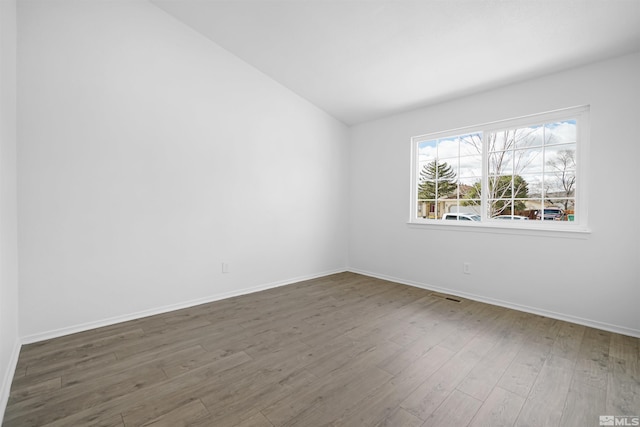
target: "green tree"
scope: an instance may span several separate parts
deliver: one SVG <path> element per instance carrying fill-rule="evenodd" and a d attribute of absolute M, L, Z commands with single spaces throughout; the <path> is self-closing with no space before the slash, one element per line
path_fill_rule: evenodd
<path fill-rule="evenodd" d="M 526 206 L 525 201 L 517 199 L 523 199 L 528 197 L 528 183 L 519 175 L 502 175 L 495 177 L 489 177 L 489 193 L 488 197 L 489 203 L 489 213 L 491 217 L 503 214 L 513 215 L 517 211 L 525 210 Z M 465 200 L 462 204 L 466 206 L 480 204 L 481 190 L 481 182 L 476 182 L 465 195 Z"/>
<path fill-rule="evenodd" d="M 452 167 L 445 162 L 439 163 L 435 160 L 423 166 L 420 172 L 420 180 L 418 188 L 418 195 L 419 199 L 436 199 L 436 193 L 439 198 L 447 197 L 455 193 L 457 189 L 456 174 Z"/>

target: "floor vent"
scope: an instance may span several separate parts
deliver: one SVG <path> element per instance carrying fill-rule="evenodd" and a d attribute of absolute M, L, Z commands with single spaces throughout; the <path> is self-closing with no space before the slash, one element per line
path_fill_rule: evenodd
<path fill-rule="evenodd" d="M 455 302 L 460 303 L 462 300 L 455 297 L 449 295 L 433 292 L 429 294 L 429 295 L 434 297 L 444 299 Z"/>

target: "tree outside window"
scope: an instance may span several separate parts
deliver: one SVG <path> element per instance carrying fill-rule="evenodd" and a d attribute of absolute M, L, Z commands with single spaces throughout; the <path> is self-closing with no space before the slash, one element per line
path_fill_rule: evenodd
<path fill-rule="evenodd" d="M 445 212 L 479 213 L 484 221 L 497 217 L 520 216 L 533 220 L 578 221 L 580 212 L 576 211 L 578 204 L 577 147 L 586 134 L 578 132 L 578 124 L 587 122 L 588 106 L 480 125 L 476 128 L 466 128 L 467 133 L 451 134 L 446 132 L 412 138 L 414 144 L 413 153 L 415 161 L 414 178 L 414 218 L 439 219 Z M 561 211 L 561 215 L 546 215 L 547 210 Z"/>

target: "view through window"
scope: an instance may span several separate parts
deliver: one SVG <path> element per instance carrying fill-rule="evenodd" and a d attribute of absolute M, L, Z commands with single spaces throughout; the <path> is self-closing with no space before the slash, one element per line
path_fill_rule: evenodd
<path fill-rule="evenodd" d="M 430 222 L 436 220 L 449 220 L 475 222 L 534 221 L 572 226 L 582 221 L 578 191 L 583 183 L 579 178 L 578 155 L 580 150 L 586 147 L 586 137 L 582 128 L 586 122 L 587 107 L 584 107 L 479 126 L 471 131 L 434 134 L 413 138 L 414 162 L 414 203 L 412 207 L 415 222 Z M 518 223 L 518 226 L 536 226 L 532 223 Z"/>

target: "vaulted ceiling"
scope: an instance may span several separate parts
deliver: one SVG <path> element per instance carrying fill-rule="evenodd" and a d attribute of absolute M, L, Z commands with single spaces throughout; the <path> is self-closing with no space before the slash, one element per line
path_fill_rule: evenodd
<path fill-rule="evenodd" d="M 150 0 L 156 5 L 221 46 L 346 124 L 355 124 L 592 62 L 640 50 L 640 1 L 636 0 Z"/>

